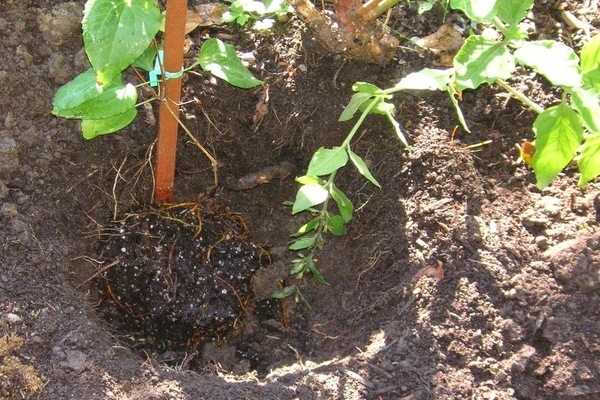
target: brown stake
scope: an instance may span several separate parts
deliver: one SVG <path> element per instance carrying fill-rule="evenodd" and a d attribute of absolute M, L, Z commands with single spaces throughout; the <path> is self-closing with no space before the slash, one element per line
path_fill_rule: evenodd
<path fill-rule="evenodd" d="M 164 99 L 160 104 L 159 113 L 159 126 L 156 159 L 156 164 L 154 202 L 162 204 L 172 201 L 173 197 L 179 108 L 181 89 L 181 77 L 166 79 L 167 73 L 176 74 L 182 70 L 183 62 L 183 52 L 185 33 L 185 25 L 188 0 L 168 0 L 166 7 L 166 17 L 163 47 L 164 47 L 164 82 L 162 86 Z"/>

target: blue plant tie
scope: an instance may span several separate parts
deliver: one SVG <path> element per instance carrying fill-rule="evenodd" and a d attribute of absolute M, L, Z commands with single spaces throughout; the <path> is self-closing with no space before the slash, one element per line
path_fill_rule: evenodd
<path fill-rule="evenodd" d="M 163 63 L 163 54 L 164 54 L 163 50 L 158 50 L 156 60 L 155 58 L 154 66 L 153 70 L 149 72 L 150 86 L 153 87 L 157 87 L 159 83 L 158 77 L 162 74 L 161 66 Z M 183 73 L 183 66 L 182 70 L 174 73 L 165 71 L 165 79 L 174 79 L 182 77 Z"/>

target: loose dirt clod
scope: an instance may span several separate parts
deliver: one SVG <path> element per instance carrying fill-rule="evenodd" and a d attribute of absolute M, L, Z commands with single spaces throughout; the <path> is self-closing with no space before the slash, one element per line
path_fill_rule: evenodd
<path fill-rule="evenodd" d="M 241 318 L 251 297 L 251 278 L 260 265 L 260 250 L 246 239 L 246 231 L 243 219 L 204 199 L 199 203 L 185 203 L 129 213 L 104 230 L 103 257 L 110 262 L 119 261 L 103 275 L 102 284 L 106 291 L 108 299 L 108 318 L 117 322 L 119 330 L 147 342 L 156 344 L 158 349 L 178 349 L 189 346 L 195 347 L 208 340 L 215 339 L 219 341 L 234 333 L 239 327 Z"/>

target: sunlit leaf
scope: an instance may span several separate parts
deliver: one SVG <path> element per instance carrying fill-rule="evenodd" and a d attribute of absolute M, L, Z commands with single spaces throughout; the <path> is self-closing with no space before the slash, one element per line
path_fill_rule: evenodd
<path fill-rule="evenodd" d="M 474 89 L 478 87 L 483 83 L 492 83 L 497 79 L 506 79 L 510 77 L 515 67 L 514 58 L 504 43 L 487 39 L 480 35 L 472 35 L 465 42 L 457 54 L 454 60 L 454 66 L 456 74 L 455 80 L 458 90 L 470 89 Z"/>
<path fill-rule="evenodd" d="M 348 158 L 346 151 L 343 147 L 336 146 L 330 149 L 322 147 L 317 150 L 313 156 L 308 166 L 307 175 L 318 176 L 328 175 L 346 165 Z"/>
<path fill-rule="evenodd" d="M 146 50 L 158 32 L 162 17 L 157 4 L 155 0 L 129 0 L 125 1 L 105 0 L 87 0 L 82 25 L 85 50 L 92 65 L 97 73 L 97 78 L 100 83 L 107 83 L 111 81 L 122 71 L 137 60 Z"/>
<path fill-rule="evenodd" d="M 373 96 L 370 93 L 358 92 L 353 94 L 350 101 L 343 111 L 338 120 L 341 122 L 346 121 L 352 119 L 359 107 Z"/>
<path fill-rule="evenodd" d="M 530 10 L 533 6 L 535 0 L 497 0 L 496 4 L 497 14 L 501 21 L 509 25 L 515 25 L 525 18 Z"/>
<path fill-rule="evenodd" d="M 562 43 L 551 40 L 543 40 L 523 43 L 515 52 L 515 58 L 518 63 L 529 67 L 538 73 L 543 75 L 554 85 L 572 87 L 580 86 L 582 82 L 579 70 L 579 59 L 571 48 Z"/>
<path fill-rule="evenodd" d="M 600 96 L 596 93 L 590 90 L 586 90 L 581 88 L 574 88 L 568 92 L 571 94 L 572 105 L 580 115 L 585 126 L 591 133 L 600 133 Z"/>
<path fill-rule="evenodd" d="M 203 70 L 211 73 L 217 77 L 222 79 L 234 86 L 247 89 L 258 86 L 263 82 L 254 77 L 250 71 L 244 66 L 237 54 L 233 45 L 225 43 L 215 38 L 210 38 L 202 45 L 198 61 Z"/>
<path fill-rule="evenodd" d="M 426 68 L 420 71 L 412 73 L 401 79 L 399 83 L 395 85 L 395 88 L 403 90 L 438 90 L 443 91 L 447 90 L 451 75 L 455 72 L 453 69 L 440 70 Z"/>
<path fill-rule="evenodd" d="M 297 233 L 292 236 L 297 237 L 298 237 L 303 235 L 311 231 L 316 229 L 321 221 L 321 218 L 316 218 L 312 220 L 303 225 L 297 232 Z"/>
<path fill-rule="evenodd" d="M 479 22 L 491 22 L 496 13 L 495 6 L 496 1 L 492 0 L 451 0 L 450 7 L 456 10 L 462 10 L 467 16 L 471 20 Z"/>
<path fill-rule="evenodd" d="M 583 139 L 583 128 L 578 114 L 566 105 L 562 104 L 547 109 L 539 115 L 534 122 L 533 129 L 536 135 L 535 145 L 536 151 L 532 161 L 538 188 L 542 189 L 551 183 L 554 178 L 561 172 L 574 157 Z"/>
<path fill-rule="evenodd" d="M 586 73 L 590 71 L 600 67 L 600 34 L 596 34 L 594 37 L 583 46 L 580 54 L 581 60 L 581 68 L 582 72 Z"/>
<path fill-rule="evenodd" d="M 308 185 L 304 185 L 298 190 L 294 204 L 292 208 L 292 214 L 295 214 L 301 212 L 314 206 L 322 203 L 328 198 L 329 192 L 323 186 L 316 184 L 312 184 Z"/>
<path fill-rule="evenodd" d="M 591 137 L 587 138 L 582 147 L 581 154 L 578 160 L 578 165 L 581 175 L 578 184 L 581 188 L 589 182 L 600 175 L 600 135 L 598 134 Z"/>

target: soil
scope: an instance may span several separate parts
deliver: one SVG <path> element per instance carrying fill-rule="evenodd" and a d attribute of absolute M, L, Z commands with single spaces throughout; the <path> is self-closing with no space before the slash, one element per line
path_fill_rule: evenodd
<path fill-rule="evenodd" d="M 514 144 L 530 138 L 533 113 L 492 86 L 464 93 L 461 106 L 472 133 L 455 128 L 458 120 L 446 95 L 434 93 L 402 93 L 393 99 L 412 151 L 406 151 L 383 118 L 372 117 L 352 146 L 365 160 L 383 188 L 374 187 L 350 168 L 343 169 L 335 182 L 354 201 L 356 213 L 344 237 L 328 237 L 316 265 L 331 286 L 322 286 L 308 278 L 297 283 L 313 309 L 270 297 L 282 285 L 295 283 L 287 276 L 293 256 L 286 248 L 291 235 L 306 221 L 305 215 L 293 216 L 283 202 L 294 198 L 297 186 L 292 177 L 302 174 L 316 148 L 341 144 L 352 125 L 336 121 L 350 97 L 352 83 L 363 80 L 386 88 L 408 73 L 437 64 L 438 58 L 404 41 L 393 61 L 383 66 L 348 61 L 319 51 L 296 18 L 265 35 L 230 27 L 203 28 L 189 35 L 190 61 L 208 35 L 223 38 L 251 56 L 251 70 L 268 84 L 268 113 L 259 121 L 252 121 L 265 89 L 250 91 L 235 89 L 201 72 L 188 74 L 184 86 L 183 118 L 195 140 L 181 132 L 176 179 L 176 204 L 200 204 L 208 198 L 244 226 L 243 247 L 253 254 L 255 246 L 270 255 L 258 270 L 240 260 L 252 273 L 253 299 L 223 303 L 218 309 L 237 322 L 231 332 L 190 343 L 180 336 L 183 346 L 171 346 L 168 332 L 144 331 L 142 324 L 127 332 L 119 318 L 124 312 L 108 311 L 101 270 L 112 259 L 102 252 L 103 233 L 125 215 L 151 202 L 152 155 L 155 137 L 154 114 L 142 114 L 123 132 L 85 142 L 75 122 L 57 119 L 49 113 L 55 90 L 87 68 L 80 35 L 82 1 L 6 0 L 0 3 L 0 116 L 0 229 L 2 233 L 0 281 L 0 394 L 3 398 L 74 399 L 574 399 L 600 399 L 600 184 L 578 188 L 576 170 L 569 167 L 548 189 L 537 191 L 532 172 L 517 160 Z M 533 38 L 558 38 L 577 50 L 600 26 L 599 6 L 591 1 L 538 1 L 529 20 Z M 404 37 L 423 37 L 439 29 L 445 15 L 439 10 L 418 16 L 415 7 L 402 3 L 394 11 L 389 24 Z M 544 105 L 554 104 L 561 95 L 523 69 L 510 83 Z M 216 185 L 210 162 L 197 147 L 199 143 L 219 161 Z M 196 302 L 205 292 L 200 288 L 185 301 Z M 140 245 L 133 260 L 149 257 Z M 563 16 L 570 12 L 583 26 Z M 228 246 L 234 251 L 242 242 Z"/>

